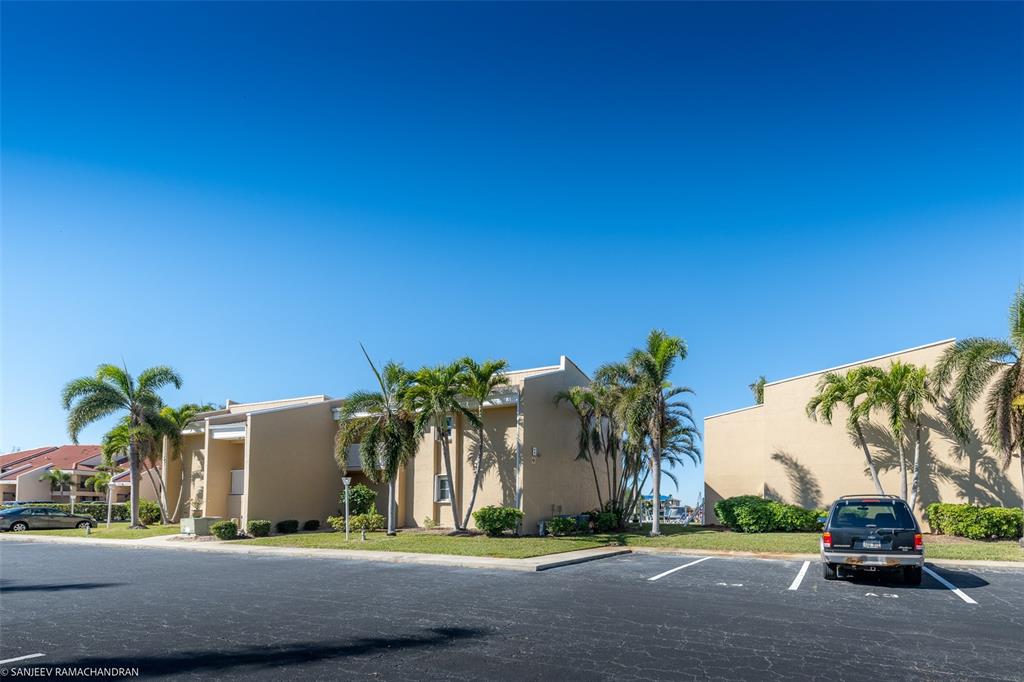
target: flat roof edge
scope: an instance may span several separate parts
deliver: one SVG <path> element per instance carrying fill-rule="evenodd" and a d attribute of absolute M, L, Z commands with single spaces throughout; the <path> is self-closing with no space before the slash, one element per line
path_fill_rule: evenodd
<path fill-rule="evenodd" d="M 895 356 L 953 342 L 957 339 L 953 337 L 913 347 L 892 352 L 856 361 L 787 378 L 766 383 L 765 386 L 771 386 L 826 373 L 833 372 L 855 366 L 884 359 Z"/>
<path fill-rule="evenodd" d="M 729 415 L 754 409 L 763 407 L 763 404 L 756 404 L 754 405 L 748 406 L 727 411 L 718 413 L 704 417 L 705 421 L 719 417 Z"/>

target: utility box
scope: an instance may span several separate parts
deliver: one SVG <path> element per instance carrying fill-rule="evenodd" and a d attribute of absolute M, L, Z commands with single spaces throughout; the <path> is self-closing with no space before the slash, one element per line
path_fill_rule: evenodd
<path fill-rule="evenodd" d="M 220 520 L 220 517 L 191 517 L 187 518 L 182 518 L 180 522 L 180 530 L 182 534 L 193 536 L 207 536 L 211 535 L 210 526 L 214 523 Z"/>

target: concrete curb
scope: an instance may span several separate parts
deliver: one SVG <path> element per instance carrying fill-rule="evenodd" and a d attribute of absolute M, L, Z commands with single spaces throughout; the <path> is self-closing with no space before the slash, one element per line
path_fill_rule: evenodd
<path fill-rule="evenodd" d="M 66 544 L 144 549 L 164 549 L 173 551 L 236 554 L 255 556 L 283 556 L 326 559 L 334 559 L 458 567 L 463 568 L 508 570 L 535 572 L 602 559 L 632 552 L 628 547 L 605 547 L 572 551 L 522 559 L 367 550 L 311 549 L 300 548 L 251 546 L 222 541 L 192 542 L 174 540 L 175 536 L 160 536 L 137 540 L 93 539 L 57 536 L 51 537 L 22 534 L 0 535 L 0 541 L 23 541 L 56 544 Z"/>
<path fill-rule="evenodd" d="M 786 560 L 807 561 L 815 561 L 820 560 L 819 554 L 773 553 L 762 553 L 720 550 L 673 548 L 633 547 L 633 553 L 639 554 L 693 556 L 718 556 L 736 558 L 745 558 L 776 561 Z M 1024 570 L 1024 562 L 1020 561 L 939 559 L 929 558 L 926 554 L 926 563 L 941 566 L 956 567 L 954 566 L 973 567 L 1006 568 L 1020 570 Z"/>

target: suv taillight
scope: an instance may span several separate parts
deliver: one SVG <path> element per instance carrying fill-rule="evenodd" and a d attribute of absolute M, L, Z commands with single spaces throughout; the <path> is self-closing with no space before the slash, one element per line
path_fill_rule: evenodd
<path fill-rule="evenodd" d="M 830 532 L 824 532 L 822 535 L 822 539 L 823 547 L 827 549 L 832 547 L 832 536 Z"/>
<path fill-rule="evenodd" d="M 914 550 L 923 550 L 923 538 L 922 534 L 915 534 L 914 539 Z"/>

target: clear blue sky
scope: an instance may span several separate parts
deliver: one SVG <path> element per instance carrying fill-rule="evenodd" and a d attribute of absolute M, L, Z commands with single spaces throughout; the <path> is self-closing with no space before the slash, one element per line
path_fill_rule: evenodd
<path fill-rule="evenodd" d="M 61 385 L 105 362 L 126 362 L 131 370 L 166 362 L 184 374 L 184 388 L 166 393 L 167 402 L 267 399 L 324 392 L 335 396 L 371 384 L 357 341 L 377 356 L 416 365 L 473 356 L 507 358 L 514 368 L 550 364 L 566 353 L 587 371 L 624 354 L 656 326 L 686 338 L 691 353 L 674 378 L 695 388 L 698 417 L 750 404 L 747 384 L 762 372 L 773 380 L 952 336 L 1005 335 L 1006 306 L 1024 271 L 1024 4 L 947 4 L 366 5 L 2 3 L 2 449 L 65 442 Z M 681 472 L 681 497 L 693 501 L 703 473 Z M 97 442 L 105 424 L 86 430 L 82 442 Z"/>

